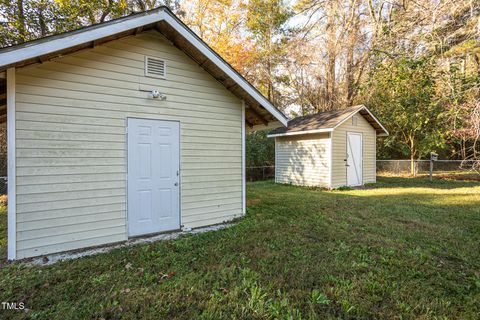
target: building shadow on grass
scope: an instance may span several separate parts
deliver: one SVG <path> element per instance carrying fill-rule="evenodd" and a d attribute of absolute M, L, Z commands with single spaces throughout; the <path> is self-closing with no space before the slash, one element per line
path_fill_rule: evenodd
<path fill-rule="evenodd" d="M 5 206 L 0 206 L 0 267 L 7 259 L 7 211 Z"/>

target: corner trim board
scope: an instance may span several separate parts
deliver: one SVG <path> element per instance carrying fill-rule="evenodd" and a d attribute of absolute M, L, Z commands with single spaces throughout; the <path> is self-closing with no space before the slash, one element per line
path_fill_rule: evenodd
<path fill-rule="evenodd" d="M 374 183 L 378 182 L 377 181 L 377 149 L 376 151 L 377 145 L 377 137 L 378 136 L 374 135 L 374 168 L 373 176 L 374 178 Z"/>
<path fill-rule="evenodd" d="M 16 128 L 15 109 L 15 68 L 9 68 L 7 71 L 7 141 L 8 185 L 8 260 L 16 260 L 16 151 L 15 140 L 16 142 L 15 133 Z"/>
<path fill-rule="evenodd" d="M 329 155 L 329 189 L 333 189 L 333 133 L 335 132 L 330 132 L 329 135 L 330 146 Z"/>
<path fill-rule="evenodd" d="M 241 133 L 242 137 L 241 136 L 242 150 L 242 214 L 246 216 L 246 143 L 245 139 L 246 141 L 245 133 L 246 135 L 245 126 L 245 103 L 242 99 L 241 129 Z"/>
<path fill-rule="evenodd" d="M 277 164 L 278 163 L 277 160 L 277 151 L 278 149 L 277 144 L 277 140 L 275 137 L 274 142 L 274 156 L 275 172 L 275 183 L 278 183 L 277 172 L 278 167 Z"/>

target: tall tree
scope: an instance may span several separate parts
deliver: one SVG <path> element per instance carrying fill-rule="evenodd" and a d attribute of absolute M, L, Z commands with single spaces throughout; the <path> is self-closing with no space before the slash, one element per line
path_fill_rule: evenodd
<path fill-rule="evenodd" d="M 204 40 L 237 70 L 244 75 L 248 77 L 253 67 L 254 48 L 249 36 L 245 31 L 246 11 L 246 3 L 242 0 L 192 0 L 181 4 L 180 9 L 183 14 L 183 20 L 190 27 Z"/>
<path fill-rule="evenodd" d="M 326 10 L 327 21 L 325 26 L 326 40 L 326 63 L 325 90 L 326 94 L 325 98 L 326 102 L 325 109 L 333 109 L 336 101 L 336 90 L 337 46 L 337 35 L 338 29 L 336 25 L 336 19 L 338 8 L 338 1 L 328 1 L 326 5 L 327 9 Z"/>
<path fill-rule="evenodd" d="M 425 59 L 402 59 L 387 61 L 376 68 L 370 76 L 370 80 L 366 83 L 363 89 L 369 93 L 364 97 L 368 97 L 367 103 L 374 112 L 382 119 L 391 135 L 385 139 L 385 147 L 400 151 L 411 159 L 411 170 L 413 175 L 415 171 L 414 161 L 426 155 L 443 147 L 444 143 L 444 128 L 441 118 L 441 108 L 434 102 L 435 90 L 435 84 L 432 77 L 434 66 L 431 60 Z"/>
<path fill-rule="evenodd" d="M 282 92 L 278 90 L 280 83 L 285 82 L 282 66 L 286 58 L 287 51 L 286 50 L 289 38 L 289 29 L 287 25 L 287 21 L 292 15 L 291 11 L 282 0 L 249 0 L 247 8 L 246 30 L 251 33 L 251 37 L 255 47 L 255 67 L 252 71 L 255 82 L 270 100 L 278 104 L 282 104 Z"/>

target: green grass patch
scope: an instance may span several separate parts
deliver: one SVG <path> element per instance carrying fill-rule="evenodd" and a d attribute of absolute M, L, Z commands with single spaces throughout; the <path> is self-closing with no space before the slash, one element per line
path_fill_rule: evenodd
<path fill-rule="evenodd" d="M 0 310 L 0 318 L 69 319 L 104 318 L 199 319 L 441 319 L 480 319 L 480 183 L 442 180 L 431 183 L 424 179 L 380 178 L 378 183 L 361 189 L 327 191 L 318 189 L 279 185 L 267 181 L 248 184 L 249 207 L 247 216 L 231 228 L 197 235 L 188 235 L 175 240 L 114 250 L 109 253 L 42 267 L 33 267 L 20 264 L 9 265 L 0 270 L 0 301 L 23 301 L 29 312 Z"/>

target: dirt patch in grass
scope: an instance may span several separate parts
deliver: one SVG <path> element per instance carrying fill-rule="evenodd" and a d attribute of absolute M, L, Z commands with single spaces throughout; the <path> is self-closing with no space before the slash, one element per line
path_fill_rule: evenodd
<path fill-rule="evenodd" d="M 255 199 L 247 199 L 247 207 L 261 203 L 261 199 L 257 199 L 259 198 Z"/>
<path fill-rule="evenodd" d="M 470 172 L 468 173 L 453 173 L 435 174 L 434 177 L 435 179 L 454 180 L 471 181 L 476 182 L 480 182 L 480 173 L 474 172 Z"/>
<path fill-rule="evenodd" d="M 474 171 L 447 171 L 443 172 L 433 172 L 433 180 L 454 180 L 461 181 L 480 182 L 480 172 Z M 397 178 L 422 179 L 429 179 L 429 174 L 425 173 L 418 174 L 416 178 L 407 173 L 399 174 L 392 174 L 387 172 L 383 172 L 378 174 L 382 177 Z"/>

